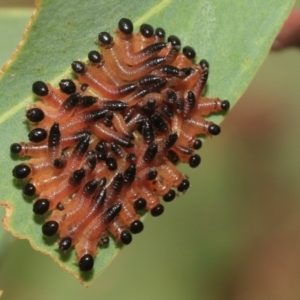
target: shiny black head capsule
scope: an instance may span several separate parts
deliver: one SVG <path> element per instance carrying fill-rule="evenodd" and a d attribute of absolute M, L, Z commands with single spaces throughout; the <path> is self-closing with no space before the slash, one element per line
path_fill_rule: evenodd
<path fill-rule="evenodd" d="M 174 35 L 170 35 L 167 40 L 168 42 L 172 44 L 172 46 L 181 46 L 181 42 L 179 38 L 178 37 Z"/>
<path fill-rule="evenodd" d="M 217 135 L 220 134 L 221 130 L 221 129 L 218 125 L 214 124 L 210 124 L 208 127 L 208 129 L 209 133 L 213 135 Z"/>
<path fill-rule="evenodd" d="M 37 108 L 32 108 L 28 110 L 27 109 L 26 115 L 27 119 L 32 122 L 39 122 L 43 120 L 44 118 L 44 113 L 41 109 Z"/>
<path fill-rule="evenodd" d="M 72 238 L 70 237 L 65 237 L 61 239 L 59 243 L 59 249 L 63 251 L 65 251 L 69 249 L 71 247 L 72 243 Z"/>
<path fill-rule="evenodd" d="M 49 200 L 47 199 L 39 199 L 35 201 L 33 207 L 33 212 L 36 214 L 42 215 L 46 213 L 48 211 L 50 204 Z"/>
<path fill-rule="evenodd" d="M 200 139 L 196 139 L 194 142 L 192 147 L 194 148 L 192 149 L 199 150 L 202 146 L 202 141 Z"/>
<path fill-rule="evenodd" d="M 80 271 L 85 272 L 91 271 L 94 265 L 94 259 L 91 254 L 87 254 L 83 256 L 82 256 L 79 262 L 79 265 Z"/>
<path fill-rule="evenodd" d="M 179 185 L 177 188 L 178 192 L 185 192 L 190 186 L 190 184 L 188 180 L 186 179 L 184 179 Z"/>
<path fill-rule="evenodd" d="M 35 186 L 33 184 L 29 183 L 27 183 L 23 188 L 23 194 L 27 196 L 33 196 L 35 194 L 36 190 Z"/>
<path fill-rule="evenodd" d="M 13 170 L 12 171 L 13 176 L 18 179 L 23 179 L 27 177 L 30 173 L 31 171 L 30 167 L 24 164 L 20 164 L 20 165 L 15 166 Z"/>
<path fill-rule="evenodd" d="M 130 231 L 134 234 L 135 234 L 139 233 L 143 231 L 144 227 L 143 223 L 139 220 L 137 220 L 133 221 L 130 225 Z"/>
<path fill-rule="evenodd" d="M 106 163 L 107 167 L 110 171 L 114 171 L 116 170 L 118 166 L 117 167 L 117 162 L 113 157 L 109 157 L 106 159 Z"/>
<path fill-rule="evenodd" d="M 194 49 L 193 48 L 189 46 L 185 46 L 182 50 L 183 53 L 187 58 L 192 60 L 193 59 L 196 57 L 196 53 Z"/>
<path fill-rule="evenodd" d="M 42 227 L 42 231 L 44 235 L 48 236 L 52 236 L 56 234 L 59 228 L 59 224 L 55 221 L 47 221 Z"/>
<path fill-rule="evenodd" d="M 140 27 L 140 32 L 144 37 L 148 38 L 152 36 L 153 36 L 154 32 L 154 28 L 151 25 L 147 24 L 142 24 Z"/>
<path fill-rule="evenodd" d="M 31 130 L 28 135 L 29 141 L 36 143 L 40 142 L 46 139 L 47 137 L 47 131 L 45 129 L 41 128 L 35 128 Z"/>
<path fill-rule="evenodd" d="M 228 111 L 230 107 L 230 104 L 228 100 L 223 100 L 221 103 L 221 107 L 223 111 Z"/>
<path fill-rule="evenodd" d="M 85 64 L 79 61 L 74 61 L 71 65 L 73 71 L 77 74 L 84 74 L 86 70 L 86 68 Z"/>
<path fill-rule="evenodd" d="M 102 59 L 101 55 L 98 51 L 92 50 L 94 51 L 90 51 L 88 54 L 88 58 L 90 62 L 95 63 L 100 63 Z"/>
<path fill-rule="evenodd" d="M 33 93 L 34 93 L 38 96 L 44 96 L 48 95 L 49 91 L 49 90 L 46 83 L 42 81 L 37 81 L 33 83 L 32 88 Z"/>
<path fill-rule="evenodd" d="M 159 27 L 157 29 L 156 27 L 155 34 L 160 38 L 164 38 L 165 36 L 165 30 L 163 28 Z"/>
<path fill-rule="evenodd" d="M 163 200 L 166 202 L 170 202 L 174 200 L 176 196 L 176 192 L 174 190 L 171 189 L 163 196 Z"/>
<path fill-rule="evenodd" d="M 203 59 L 201 61 L 200 59 L 199 65 L 203 68 L 201 69 L 205 69 L 204 70 L 209 68 L 209 64 L 207 60 Z"/>
<path fill-rule="evenodd" d="M 197 154 L 195 154 L 191 156 L 189 160 L 189 164 L 191 168 L 195 168 L 200 164 L 201 160 L 200 156 Z"/>
<path fill-rule="evenodd" d="M 100 43 L 101 44 L 107 46 L 111 45 L 113 41 L 113 39 L 109 33 L 107 32 L 102 32 L 98 34 L 98 39 Z"/>
<path fill-rule="evenodd" d="M 129 231 L 125 230 L 121 233 L 121 234 L 120 238 L 122 243 L 125 245 L 127 245 L 131 243 L 132 239 L 132 237 Z"/>
<path fill-rule="evenodd" d="M 132 34 L 133 30 L 133 24 L 131 20 L 126 18 L 122 18 L 122 20 L 121 18 L 118 24 L 118 27 L 121 32 L 127 35 L 128 35 Z"/>
<path fill-rule="evenodd" d="M 153 209 L 152 207 L 151 214 L 152 216 L 156 217 L 161 215 L 164 211 L 164 206 L 161 204 L 156 205 Z"/>
<path fill-rule="evenodd" d="M 10 152 L 14 154 L 17 154 L 21 152 L 22 148 L 21 144 L 17 143 L 13 143 L 10 147 Z"/>
<path fill-rule="evenodd" d="M 76 89 L 76 85 L 75 84 L 72 80 L 68 79 L 64 79 L 59 82 L 59 86 L 62 92 L 66 94 L 70 94 L 75 93 Z"/>
<path fill-rule="evenodd" d="M 138 198 L 134 203 L 134 207 L 136 211 L 140 211 L 145 209 L 147 205 L 147 203 L 145 199 L 143 198 Z"/>

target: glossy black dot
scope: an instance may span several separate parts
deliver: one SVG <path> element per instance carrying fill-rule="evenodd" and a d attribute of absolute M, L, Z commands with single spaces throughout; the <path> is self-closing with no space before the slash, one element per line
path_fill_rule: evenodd
<path fill-rule="evenodd" d="M 33 93 L 34 93 L 39 96 L 44 96 L 48 95 L 49 91 L 48 87 L 47 87 L 46 83 L 45 83 L 42 81 L 37 81 L 33 83 L 32 88 Z"/>
<path fill-rule="evenodd" d="M 208 69 L 209 68 L 209 64 L 207 60 L 203 59 L 201 60 L 200 60 L 199 64 L 202 68 L 203 69 Z"/>
<path fill-rule="evenodd" d="M 120 237 L 121 241 L 124 245 L 126 245 L 130 244 L 132 240 L 132 236 L 130 232 L 126 230 L 122 232 Z"/>
<path fill-rule="evenodd" d="M 78 74 L 82 74 L 85 73 L 86 68 L 84 63 L 83 63 L 79 61 L 74 61 L 71 65 L 73 71 Z"/>
<path fill-rule="evenodd" d="M 87 194 L 92 195 L 96 189 L 98 185 L 98 181 L 96 180 L 91 180 L 87 182 L 84 187 L 84 194 L 89 195 Z"/>
<path fill-rule="evenodd" d="M 144 210 L 146 208 L 147 204 L 146 200 L 143 198 L 138 198 L 134 203 L 134 207 L 136 211 Z"/>
<path fill-rule="evenodd" d="M 55 221 L 47 221 L 42 227 L 42 231 L 44 235 L 48 236 L 52 236 L 56 234 L 59 228 L 59 224 Z"/>
<path fill-rule="evenodd" d="M 174 200 L 176 196 L 176 192 L 174 190 L 171 189 L 163 196 L 163 200 L 166 202 L 170 202 Z"/>
<path fill-rule="evenodd" d="M 85 176 L 86 171 L 82 168 L 83 169 L 75 170 L 70 178 L 70 183 L 74 185 L 79 185 L 82 181 Z"/>
<path fill-rule="evenodd" d="M 202 141 L 200 139 L 196 139 L 193 144 L 193 149 L 198 150 L 202 147 Z"/>
<path fill-rule="evenodd" d="M 196 57 L 196 53 L 194 49 L 195 48 L 193 48 L 189 46 L 185 46 L 182 50 L 183 54 L 189 59 L 194 59 Z"/>
<path fill-rule="evenodd" d="M 104 142 L 105 141 L 101 141 L 99 142 L 98 142 L 95 148 L 96 151 L 99 152 L 104 151 L 105 150 L 106 152 L 106 146 Z"/>
<path fill-rule="evenodd" d="M 157 177 L 158 173 L 156 169 L 154 168 L 153 168 L 147 173 L 146 178 L 148 180 L 153 180 Z"/>
<path fill-rule="evenodd" d="M 180 70 L 184 73 L 184 76 L 188 76 L 192 74 L 194 71 L 194 69 L 190 67 L 186 67 L 188 68 L 184 68 Z"/>
<path fill-rule="evenodd" d="M 35 128 L 29 132 L 28 137 L 31 142 L 37 143 L 42 141 L 46 139 L 47 137 L 47 131 L 45 129 L 41 128 Z"/>
<path fill-rule="evenodd" d="M 24 195 L 29 196 L 33 196 L 35 194 L 36 190 L 35 186 L 33 184 L 29 183 L 28 183 L 23 187 L 23 191 Z"/>
<path fill-rule="evenodd" d="M 117 164 L 116 160 L 112 157 L 108 157 L 106 160 L 106 164 L 108 169 L 111 171 L 113 171 L 117 169 Z"/>
<path fill-rule="evenodd" d="M 27 119 L 32 122 L 39 122 L 43 120 L 44 118 L 44 113 L 41 109 L 37 108 L 32 108 L 28 110 L 27 109 L 26 115 Z"/>
<path fill-rule="evenodd" d="M 83 256 L 82 256 L 79 262 L 79 267 L 82 272 L 86 272 L 91 271 L 94 265 L 94 259 L 91 254 L 87 254 Z"/>
<path fill-rule="evenodd" d="M 107 45 L 107 46 L 111 44 L 113 40 L 113 39 L 109 33 L 107 32 L 101 32 L 100 34 L 99 32 L 98 38 L 99 42 L 103 45 Z"/>
<path fill-rule="evenodd" d="M 137 220 L 133 221 L 130 225 L 130 231 L 134 234 L 135 234 L 139 233 L 143 231 L 144 227 L 143 223 L 139 220 Z"/>
<path fill-rule="evenodd" d="M 107 159 L 107 155 L 106 151 L 101 151 L 97 153 L 97 160 L 101 161 L 102 160 L 106 160 Z"/>
<path fill-rule="evenodd" d="M 108 245 L 109 243 L 109 237 L 102 237 L 100 240 L 100 244 L 103 245 Z"/>
<path fill-rule="evenodd" d="M 22 148 L 22 146 L 18 143 L 13 143 L 10 147 L 10 152 L 14 154 L 17 154 L 21 152 Z"/>
<path fill-rule="evenodd" d="M 61 211 L 65 210 L 64 209 L 64 207 L 62 203 L 60 202 L 58 202 L 56 206 L 56 210 L 57 209 Z"/>
<path fill-rule="evenodd" d="M 208 129 L 209 133 L 213 135 L 217 135 L 220 134 L 221 130 L 221 129 L 218 125 L 214 124 L 210 124 L 208 127 Z"/>
<path fill-rule="evenodd" d="M 223 100 L 221 103 L 221 107 L 223 111 L 228 111 L 230 107 L 230 104 L 228 100 Z"/>
<path fill-rule="evenodd" d="M 168 42 L 172 44 L 172 46 L 181 46 L 181 42 L 179 38 L 178 37 L 174 35 L 170 35 L 167 40 Z"/>
<path fill-rule="evenodd" d="M 33 205 L 33 212 L 36 214 L 42 215 L 46 213 L 48 211 L 50 204 L 49 200 L 47 199 L 39 199 L 35 201 Z"/>
<path fill-rule="evenodd" d="M 177 154 L 172 150 L 169 150 L 167 156 L 168 160 L 172 162 L 173 164 L 177 164 L 179 162 L 179 158 Z"/>
<path fill-rule="evenodd" d="M 190 186 L 190 184 L 188 180 L 186 179 L 184 179 L 179 185 L 177 188 L 178 192 L 185 192 Z"/>
<path fill-rule="evenodd" d="M 59 86 L 62 92 L 66 94 L 72 94 L 76 92 L 76 86 L 74 82 L 72 80 L 68 79 L 64 79 L 59 82 Z"/>
<path fill-rule="evenodd" d="M 90 51 L 88 54 L 88 59 L 91 61 L 89 62 L 96 63 L 100 63 L 102 58 L 100 53 L 98 51 L 92 50 L 94 51 Z"/>
<path fill-rule="evenodd" d="M 133 30 L 133 24 L 131 20 L 126 18 L 123 18 L 119 20 L 118 27 L 121 32 L 128 35 L 132 34 Z"/>
<path fill-rule="evenodd" d="M 159 27 L 157 29 L 156 27 L 155 34 L 160 38 L 164 38 L 165 36 L 165 30 L 163 28 Z"/>
<path fill-rule="evenodd" d="M 152 216 L 156 217 L 161 215 L 164 211 L 164 206 L 161 204 L 156 205 L 153 209 L 152 207 L 151 214 Z"/>
<path fill-rule="evenodd" d="M 53 166 L 58 169 L 61 169 L 65 167 L 67 162 L 66 160 L 59 158 L 55 159 L 53 162 Z"/>
<path fill-rule="evenodd" d="M 144 37 L 148 38 L 152 36 L 153 36 L 154 32 L 154 28 L 151 25 L 147 24 L 142 24 L 140 27 L 140 32 Z"/>
<path fill-rule="evenodd" d="M 86 108 L 91 106 L 95 103 L 97 102 L 98 98 L 96 97 L 91 96 L 87 95 L 86 96 L 82 96 L 80 99 L 80 100 L 79 104 Z"/>
<path fill-rule="evenodd" d="M 133 153 L 128 153 L 126 157 L 126 161 L 130 163 L 132 163 L 136 161 L 136 155 Z"/>
<path fill-rule="evenodd" d="M 83 92 L 88 88 L 88 84 L 82 84 L 80 87 L 81 91 L 83 91 Z"/>
<path fill-rule="evenodd" d="M 72 238 L 70 237 L 65 237 L 61 239 L 59 243 L 59 249 L 63 251 L 65 251 L 69 249 L 71 247 L 72 243 Z"/>
<path fill-rule="evenodd" d="M 24 164 L 20 164 L 20 165 L 15 166 L 13 170 L 12 169 L 12 174 L 15 178 L 19 179 L 23 179 L 27 177 L 30 173 L 31 171 L 30 167 Z"/>
<path fill-rule="evenodd" d="M 195 154 L 191 156 L 189 160 L 189 165 L 191 168 L 195 168 L 200 165 L 201 160 L 200 156 L 197 154 Z"/>

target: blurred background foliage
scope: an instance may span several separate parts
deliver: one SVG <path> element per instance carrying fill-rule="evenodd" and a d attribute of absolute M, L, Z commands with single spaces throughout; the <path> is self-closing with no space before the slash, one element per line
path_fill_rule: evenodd
<path fill-rule="evenodd" d="M 222 124 L 222 133 L 219 137 L 207 140 L 200 151 L 203 161 L 197 172 L 182 168 L 190 177 L 192 186 L 186 195 L 182 196 L 168 206 L 164 215 L 154 220 L 149 216 L 145 221 L 145 231 L 134 239 L 134 243 L 123 250 L 101 276 L 87 290 L 48 257 L 33 250 L 27 241 L 16 240 L 0 228 L 0 290 L 4 290 L 1 300 L 22 299 L 43 300 L 64 299 L 151 299 L 258 300 L 300 300 L 300 191 L 299 176 L 300 158 L 299 154 L 300 142 L 298 131 L 300 124 L 299 80 L 300 76 L 300 53 L 297 49 L 276 53 L 270 53 L 243 97 L 227 116 Z M 1 0 L 0 7 L 16 5 L 29 6 L 27 14 L 15 28 L 0 28 L 1 44 L 6 34 L 13 44 L 6 54 L 1 50 L 0 65 L 4 64 L 19 41 L 33 6 L 33 0 L 7 1 Z M 1 218 L 4 214 L 4 209 L 0 208 Z M 300 0 L 296 3 L 300 9 Z"/>

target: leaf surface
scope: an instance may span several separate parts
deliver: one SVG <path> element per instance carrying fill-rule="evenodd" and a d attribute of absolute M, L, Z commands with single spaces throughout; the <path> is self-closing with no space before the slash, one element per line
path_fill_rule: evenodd
<path fill-rule="evenodd" d="M 145 1 L 133 0 L 125 2 L 120 0 L 112 2 L 95 0 L 86 1 L 74 0 L 62 1 L 44 0 L 39 2 L 36 13 L 31 22 L 22 45 L 7 66 L 0 79 L 0 133 L 1 137 L 0 162 L 1 190 L 0 199 L 7 208 L 5 227 L 17 237 L 28 239 L 34 248 L 48 254 L 63 267 L 87 285 L 95 275 L 99 274 L 116 254 L 119 249 L 112 243 L 96 257 L 94 273 L 84 278 L 80 276 L 75 260 L 74 250 L 68 257 L 60 255 L 55 242 L 43 239 L 41 232 L 41 220 L 34 218 L 32 211 L 32 203 L 23 199 L 20 184 L 12 178 L 11 171 L 18 162 L 9 152 L 10 143 L 26 140 L 28 130 L 24 115 L 26 105 L 33 102 L 31 86 L 34 81 L 41 80 L 55 84 L 61 79 L 70 76 L 70 63 L 74 60 L 85 60 L 89 50 L 98 49 L 94 43 L 100 31 L 113 32 L 120 17 L 132 18 L 136 29 L 143 23 L 148 23 L 156 27 L 163 27 L 169 35 L 174 34 L 180 38 L 183 45 L 191 45 L 197 52 L 197 60 L 204 58 L 210 62 L 210 77 L 208 83 L 207 95 L 230 100 L 232 107 L 246 89 L 258 68 L 268 53 L 271 45 L 293 5 L 293 0 L 242 1 L 234 0 L 223 1 L 215 0 L 201 0 L 190 2 L 170 0 L 157 1 L 153 0 Z M 222 120 L 222 116 L 213 116 L 213 120 L 218 123 Z"/>

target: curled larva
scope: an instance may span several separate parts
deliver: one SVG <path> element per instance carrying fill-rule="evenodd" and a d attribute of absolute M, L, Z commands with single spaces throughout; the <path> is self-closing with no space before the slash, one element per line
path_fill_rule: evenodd
<path fill-rule="evenodd" d="M 202 158 L 194 151 L 201 148 L 202 143 L 198 135 L 211 136 L 220 134 L 220 127 L 206 119 L 208 114 L 228 111 L 230 102 L 216 98 L 212 99 L 202 96 L 209 73 L 209 64 L 203 58 L 199 63 L 195 63 L 196 52 L 191 46 L 185 46 L 180 53 L 181 42 L 178 37 L 172 35 L 165 39 L 165 31 L 161 28 L 154 29 L 151 25 L 142 24 L 138 33 L 133 34 L 133 23 L 128 19 L 124 18 L 119 21 L 115 38 L 106 32 L 101 32 L 98 37 L 99 51 L 93 50 L 88 53 L 88 62 L 75 61 L 70 65 L 76 76 L 76 80 L 66 79 L 61 80 L 58 87 L 39 81 L 33 83 L 32 90 L 39 99 L 25 112 L 31 128 L 28 135 L 29 141 L 12 144 L 10 150 L 14 154 L 31 158 L 14 167 L 12 172 L 14 177 L 25 181 L 23 192 L 26 196 L 35 196 L 33 203 L 33 213 L 40 215 L 48 214 L 41 231 L 46 236 L 57 235 L 59 249 L 63 252 L 75 247 L 79 268 L 83 272 L 90 271 L 93 267 L 100 245 L 106 245 L 112 236 L 117 243 L 128 245 L 132 240 L 132 234 L 140 233 L 145 228 L 139 215 L 148 210 L 152 216 L 159 216 L 165 211 L 162 202 L 171 202 L 179 193 L 183 193 L 190 187 L 190 182 L 176 167 L 179 162 L 188 163 L 193 169 L 200 164 Z"/>

